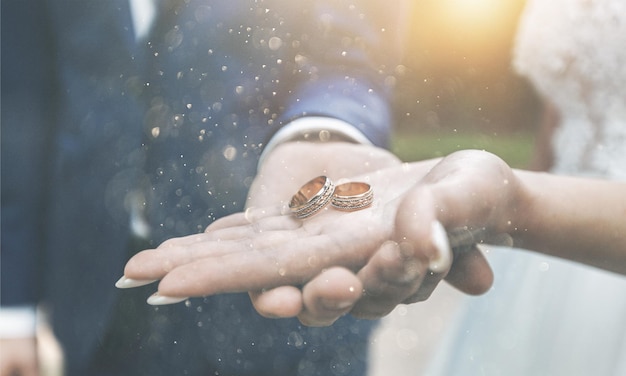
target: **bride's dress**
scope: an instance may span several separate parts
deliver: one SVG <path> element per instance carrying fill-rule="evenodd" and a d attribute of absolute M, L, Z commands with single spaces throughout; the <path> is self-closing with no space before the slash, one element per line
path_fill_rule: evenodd
<path fill-rule="evenodd" d="M 515 59 L 516 68 L 530 79 L 540 93 L 554 103 L 560 111 L 562 124 L 556 135 L 554 146 L 556 159 L 555 172 L 580 175 L 589 175 L 615 179 L 626 180 L 626 3 L 622 0 L 551 0 L 529 2 L 519 31 Z"/>
<path fill-rule="evenodd" d="M 626 277 L 528 252 L 495 249 L 488 253 L 496 275 L 494 288 L 482 297 L 467 297 L 436 356 L 430 375 L 626 375 Z M 626 0 L 537 0 L 528 2 L 519 30 L 515 54 L 515 67 L 532 81 L 541 95 L 553 103 L 560 113 L 560 125 L 556 132 L 553 144 L 556 161 L 554 172 L 562 174 L 593 176 L 626 181 Z"/>

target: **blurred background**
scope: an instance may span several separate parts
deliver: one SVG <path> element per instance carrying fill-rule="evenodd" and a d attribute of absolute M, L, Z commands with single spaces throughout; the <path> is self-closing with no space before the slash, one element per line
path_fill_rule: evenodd
<path fill-rule="evenodd" d="M 527 82 L 516 74 L 512 67 L 512 50 L 519 17 L 524 5 L 524 0 L 414 0 L 405 24 L 400 26 L 406 29 L 405 53 L 403 64 L 396 71 L 396 130 L 392 143 L 393 151 L 406 161 L 442 156 L 456 150 L 471 148 L 488 150 L 498 155 L 515 167 L 524 167 L 529 161 L 533 145 L 533 133 L 537 126 L 541 107 L 537 97 Z M 375 341 L 380 354 L 373 361 L 371 375 L 404 374 L 410 368 L 416 375 L 429 353 L 429 347 L 440 333 L 444 321 L 443 313 L 454 311 L 454 301 L 444 294 L 431 297 L 429 312 L 424 312 L 423 306 L 400 309 L 392 319 L 399 321 L 406 333 L 398 338 L 398 333 L 381 331 Z M 61 352 L 48 327 L 40 326 L 40 341 L 43 376 L 59 376 L 62 360 Z M 421 317 L 429 321 L 427 327 L 419 326 Z M 403 346 L 403 352 L 396 351 L 398 340 Z M 427 314 L 434 311 L 442 313 L 431 317 Z M 412 333 L 420 332 L 420 342 Z"/>
<path fill-rule="evenodd" d="M 397 68 L 397 131 L 393 143 L 394 152 L 407 161 L 445 155 L 455 150 L 470 148 L 484 149 L 496 153 L 516 167 L 522 167 L 528 162 L 532 148 L 532 135 L 537 126 L 540 104 L 529 84 L 516 74 L 512 66 L 512 50 L 519 17 L 524 5 L 524 0 L 415 0 L 404 25 L 407 35 L 403 65 Z"/>

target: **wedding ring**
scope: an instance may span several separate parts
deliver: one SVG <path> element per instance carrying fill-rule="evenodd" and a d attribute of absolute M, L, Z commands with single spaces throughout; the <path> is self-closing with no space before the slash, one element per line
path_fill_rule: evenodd
<path fill-rule="evenodd" d="M 297 218 L 302 219 L 307 218 L 315 214 L 329 204 L 335 189 L 334 183 L 327 176 L 319 176 L 304 184 L 292 198 L 289 204 L 290 209 Z"/>
<path fill-rule="evenodd" d="M 366 208 L 372 205 L 373 201 L 373 192 L 371 187 L 369 184 L 360 182 L 348 182 L 350 183 L 341 184 L 336 187 L 331 201 L 334 208 L 344 211 L 354 211 Z"/>

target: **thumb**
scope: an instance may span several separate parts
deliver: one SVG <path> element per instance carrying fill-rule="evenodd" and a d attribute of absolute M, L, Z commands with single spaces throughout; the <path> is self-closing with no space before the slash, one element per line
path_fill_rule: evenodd
<path fill-rule="evenodd" d="M 445 197 L 451 197 L 436 190 L 436 185 L 420 184 L 409 190 L 399 206 L 396 217 L 395 241 L 405 243 L 405 248 L 422 254 L 420 258 L 429 260 L 430 269 L 434 272 L 446 275 L 446 280 L 452 285 L 461 291 L 472 295 L 484 293 L 490 288 L 493 282 L 493 273 L 487 261 L 481 251 L 476 247 L 476 243 L 482 241 L 485 234 L 480 231 L 472 231 L 460 225 L 460 219 L 454 216 L 454 203 L 444 202 Z"/>

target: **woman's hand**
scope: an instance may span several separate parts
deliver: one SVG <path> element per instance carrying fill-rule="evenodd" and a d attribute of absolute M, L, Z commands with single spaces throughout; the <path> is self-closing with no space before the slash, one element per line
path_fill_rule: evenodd
<path fill-rule="evenodd" d="M 463 229 L 468 233 L 480 234 L 476 241 L 510 242 L 511 238 L 502 235 L 516 232 L 520 210 L 525 204 L 526 193 L 512 170 L 499 158 L 489 153 L 478 151 L 461 151 L 444 158 L 404 193 L 393 210 L 395 214 L 390 242 L 385 243 L 357 273 L 351 274 L 344 270 L 341 278 L 334 277 L 334 285 L 345 287 L 360 284 L 366 293 L 346 310 L 359 317 L 375 318 L 384 316 L 401 303 L 411 303 L 427 299 L 443 276 L 450 283 L 465 293 L 474 294 L 484 293 L 492 285 L 493 275 L 481 252 L 476 247 L 457 254 L 449 270 L 450 264 L 431 266 L 438 248 L 444 248 L 447 241 L 441 224 L 449 231 L 463 234 Z M 328 278 L 322 274 L 307 284 L 303 289 L 306 311 L 302 314 L 307 322 L 323 325 L 331 323 L 338 317 L 329 309 L 324 309 L 333 293 L 332 288 L 321 282 Z M 336 300 L 336 307 L 345 307 L 349 302 Z"/>

